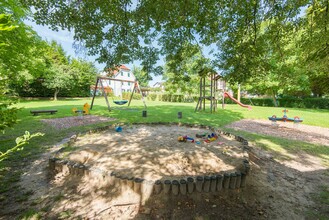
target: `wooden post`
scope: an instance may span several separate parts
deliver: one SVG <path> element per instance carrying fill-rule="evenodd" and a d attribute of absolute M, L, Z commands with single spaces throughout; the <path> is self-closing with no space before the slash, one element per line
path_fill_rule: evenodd
<path fill-rule="evenodd" d="M 109 102 L 107 96 L 107 94 L 106 93 L 103 85 L 101 79 L 100 80 L 100 84 L 105 98 L 108 108 L 109 111 L 111 111 Z"/>
<path fill-rule="evenodd" d="M 213 111 L 213 73 L 211 73 L 210 76 L 210 110 L 211 108 L 210 112 L 212 113 Z"/>
<path fill-rule="evenodd" d="M 238 92 L 237 97 L 237 98 L 240 103 L 240 98 L 241 94 L 239 93 L 241 93 L 240 88 L 240 84 L 238 84 L 238 90 L 237 94 Z"/>
<path fill-rule="evenodd" d="M 216 75 L 215 78 L 215 82 L 214 80 L 215 86 L 215 102 L 214 111 L 216 112 L 217 111 L 218 97 L 216 97 L 218 90 L 218 79 Z"/>
<path fill-rule="evenodd" d="M 128 103 L 128 108 L 130 105 L 131 101 L 133 97 L 133 95 L 136 89 L 136 82 L 135 82 L 133 90 Z"/>
<path fill-rule="evenodd" d="M 223 88 L 222 101 L 222 109 L 225 109 L 225 94 L 224 96 L 225 92 L 226 84 L 224 80 L 223 82 Z"/>
<path fill-rule="evenodd" d="M 90 109 L 91 111 L 94 103 L 94 101 L 97 90 L 99 80 L 98 76 L 97 78 L 94 90 L 93 95 L 92 101 L 91 104 Z"/>
<path fill-rule="evenodd" d="M 136 83 L 138 90 L 139 90 L 142 97 L 143 105 L 144 103 L 144 108 L 147 108 L 144 97 L 140 88 L 138 81 L 136 81 Z"/>
<path fill-rule="evenodd" d="M 200 78 L 199 91 L 199 96 L 196 108 L 195 107 L 195 112 L 199 110 L 201 110 L 202 106 L 202 77 Z"/>
<path fill-rule="evenodd" d="M 206 109 L 206 77 L 203 77 L 203 111 L 207 110 Z"/>

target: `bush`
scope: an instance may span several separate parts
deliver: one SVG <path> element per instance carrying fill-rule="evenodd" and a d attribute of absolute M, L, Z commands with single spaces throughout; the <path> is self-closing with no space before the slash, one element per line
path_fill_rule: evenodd
<path fill-rule="evenodd" d="M 122 95 L 122 99 L 125 100 L 129 100 L 131 96 L 132 93 L 130 92 L 123 92 Z M 134 93 L 133 96 L 133 98 L 131 99 L 136 100 L 140 100 L 142 99 L 142 95 L 138 93 Z"/>
<path fill-rule="evenodd" d="M 288 97 L 277 98 L 278 106 L 278 107 L 295 108 L 304 108 L 323 109 L 328 109 L 329 107 L 329 99 L 325 98 L 308 98 Z M 257 106 L 262 106 L 273 107 L 275 106 L 272 98 L 253 98 L 249 100 L 248 98 L 241 98 L 241 102 L 245 104 L 251 104 Z M 226 98 L 225 103 L 230 104 L 235 103 L 231 100 Z"/>
<path fill-rule="evenodd" d="M 242 103 L 252 105 L 250 104 L 257 106 L 262 106 L 271 107 L 275 106 L 274 101 L 273 103 L 273 99 L 269 98 L 255 98 L 251 99 L 247 98 L 241 98 L 241 101 Z"/>
<path fill-rule="evenodd" d="M 278 99 L 280 108 L 281 107 L 285 107 L 304 108 L 323 109 L 328 109 L 329 107 L 329 99 L 325 98 L 299 98 L 289 97 L 285 97 L 283 98 Z"/>
<path fill-rule="evenodd" d="M 155 101 L 157 98 L 157 94 L 152 93 L 148 95 L 147 98 L 147 99 L 151 101 Z"/>

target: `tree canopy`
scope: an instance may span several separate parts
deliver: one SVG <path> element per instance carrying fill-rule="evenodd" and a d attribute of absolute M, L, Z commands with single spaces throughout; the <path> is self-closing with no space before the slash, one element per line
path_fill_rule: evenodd
<path fill-rule="evenodd" d="M 99 1 L 77 0 L 68 1 L 46 0 L 21 0 L 25 6 L 34 8 L 34 18 L 37 23 L 47 25 L 54 29 L 65 28 L 74 32 L 74 39 L 82 46 L 88 49 L 89 55 L 96 55 L 99 62 L 106 63 L 107 68 L 123 63 L 128 63 L 135 60 L 140 60 L 147 73 L 160 73 L 162 69 L 156 67 L 156 62 L 160 55 L 165 57 L 166 62 L 171 64 L 172 69 L 178 69 L 183 59 L 184 45 L 189 44 L 195 46 L 200 52 L 206 46 L 211 46 L 213 50 L 211 67 L 219 70 L 232 81 L 239 82 L 247 81 L 250 77 L 266 75 L 270 71 L 277 71 L 272 64 L 274 59 L 285 67 L 290 58 L 286 54 L 288 46 L 294 41 L 294 46 L 301 49 L 298 55 L 302 57 L 301 62 L 309 62 L 304 67 L 315 74 L 310 79 L 315 83 L 328 78 L 326 61 L 329 53 L 328 40 L 329 40 L 328 29 L 329 10 L 328 1 L 320 0 L 261 1 L 229 0 L 220 1 L 206 0 L 201 1 L 197 0 L 180 1 L 172 0 L 163 1 L 157 0 L 131 0 Z M 179 70 L 174 74 L 180 74 Z M 307 9 L 306 14 L 302 13 Z"/>

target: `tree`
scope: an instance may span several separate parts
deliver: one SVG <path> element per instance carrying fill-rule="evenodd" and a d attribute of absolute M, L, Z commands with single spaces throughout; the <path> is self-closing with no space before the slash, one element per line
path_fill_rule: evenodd
<path fill-rule="evenodd" d="M 179 92 L 189 94 L 196 94 L 199 88 L 199 81 L 202 74 L 208 74 L 211 68 L 210 60 L 203 57 L 203 56 L 199 47 L 188 43 L 187 42 L 177 55 L 181 56 L 180 61 L 178 65 L 175 60 L 167 61 L 163 78 L 166 82 L 165 83 L 166 90 L 172 93 Z"/>
<path fill-rule="evenodd" d="M 148 74 L 147 73 L 146 71 L 143 71 L 143 69 L 134 65 L 132 71 L 132 72 L 136 78 L 137 81 L 138 79 L 139 84 L 143 87 L 148 87 L 148 84 L 151 79 L 152 81 L 152 77 Z"/>
<path fill-rule="evenodd" d="M 48 89 L 52 89 L 54 92 L 54 101 L 57 101 L 57 97 L 59 92 L 63 89 L 66 89 L 70 87 L 73 78 L 72 77 L 71 72 L 68 65 L 62 65 L 54 63 L 47 72 L 44 79 L 43 83 Z"/>
<path fill-rule="evenodd" d="M 305 16 L 301 19 L 302 28 L 298 43 L 302 49 L 301 57 L 301 61 L 306 68 L 307 68 L 313 94 L 317 96 L 321 96 L 325 94 L 329 94 L 328 82 L 329 80 L 329 31 L 329 5 L 328 1 L 316 0 L 310 3 Z"/>
<path fill-rule="evenodd" d="M 95 79 L 98 71 L 97 70 L 93 63 L 80 59 L 72 59 L 70 62 L 70 70 L 73 81 L 72 79 L 71 83 L 71 87 L 70 89 L 75 91 L 76 96 L 88 96 L 90 93 L 90 86 L 94 84 L 95 83 Z"/>
<path fill-rule="evenodd" d="M 42 84 L 49 89 L 53 90 L 54 94 L 54 101 L 56 101 L 58 93 L 63 89 L 69 88 L 71 83 L 72 77 L 72 73 L 69 66 L 69 62 L 64 50 L 63 50 L 62 46 L 58 44 L 53 40 L 47 47 L 45 53 L 46 58 L 47 68 L 44 72 L 42 80 L 43 82 Z"/>
<path fill-rule="evenodd" d="M 5 2 L 5 4 L 0 4 L 0 131 L 5 133 L 5 129 L 12 126 L 17 123 L 17 113 L 18 109 L 11 106 L 14 102 L 10 99 L 7 99 L 8 85 L 9 85 L 8 81 L 15 80 L 15 71 L 19 71 L 23 69 L 21 61 L 28 58 L 29 52 L 30 40 L 35 36 L 31 30 L 24 25 L 21 20 L 24 16 L 26 12 L 17 1 L 14 0 Z M 26 131 L 24 135 L 16 139 L 16 146 L 13 147 L 4 152 L 0 152 L 0 162 L 8 157 L 10 153 L 20 150 L 25 143 L 26 145 L 31 138 L 42 135 L 41 133 L 31 134 Z"/>
<path fill-rule="evenodd" d="M 252 2 L 240 0 L 236 1 L 182 1 L 168 0 L 165 4 L 161 1 L 138 0 L 134 5 L 131 0 L 112 1 L 108 2 L 72 1 L 60 4 L 55 0 L 42 1 L 28 0 L 24 3 L 35 8 L 34 17 L 38 23 L 48 25 L 54 29 L 61 28 L 66 28 L 75 32 L 74 38 L 88 49 L 90 55 L 97 55 L 100 62 L 106 63 L 108 67 L 118 64 L 122 62 L 126 63 L 133 60 L 142 60 L 143 64 L 154 65 L 159 54 L 165 55 L 166 61 L 176 61 L 172 63 L 178 65 L 181 58 L 178 54 L 186 42 L 199 46 L 217 44 L 218 48 L 217 60 L 220 68 L 242 80 L 255 73 L 252 71 L 262 58 L 262 52 L 258 37 L 261 23 L 265 21 L 272 22 L 267 31 L 273 44 L 285 37 L 285 30 L 289 30 L 301 7 L 307 3 L 298 0 L 278 2 L 257 0 Z M 153 47 L 151 42 L 156 42 Z M 145 44 L 140 44 L 141 40 Z"/>
<path fill-rule="evenodd" d="M 16 122 L 17 118 L 16 114 L 17 110 L 16 108 L 9 108 L 9 107 L 12 103 L 12 102 L 5 99 L 5 95 L 7 91 L 7 85 L 8 75 L 7 77 L 4 73 L 3 74 L 4 70 L 2 63 L 0 63 L 0 131 L 3 131 L 2 132 L 7 128 L 13 126 Z M 0 55 L 2 55 L 3 51 L 7 49 L 4 47 L 9 47 L 8 43 L 5 38 L 6 37 L 3 36 L 7 34 L 3 32 L 9 32 L 13 30 L 18 27 L 12 24 L 11 16 L 9 15 L 4 14 L 0 14 L 0 40 L 1 38 L 0 45 Z"/>

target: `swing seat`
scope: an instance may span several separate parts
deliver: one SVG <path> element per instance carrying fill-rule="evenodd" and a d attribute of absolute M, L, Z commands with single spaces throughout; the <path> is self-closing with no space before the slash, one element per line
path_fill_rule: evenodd
<path fill-rule="evenodd" d="M 127 100 L 118 100 L 116 101 L 112 101 L 116 104 L 119 105 L 123 105 L 127 103 L 129 101 Z"/>

